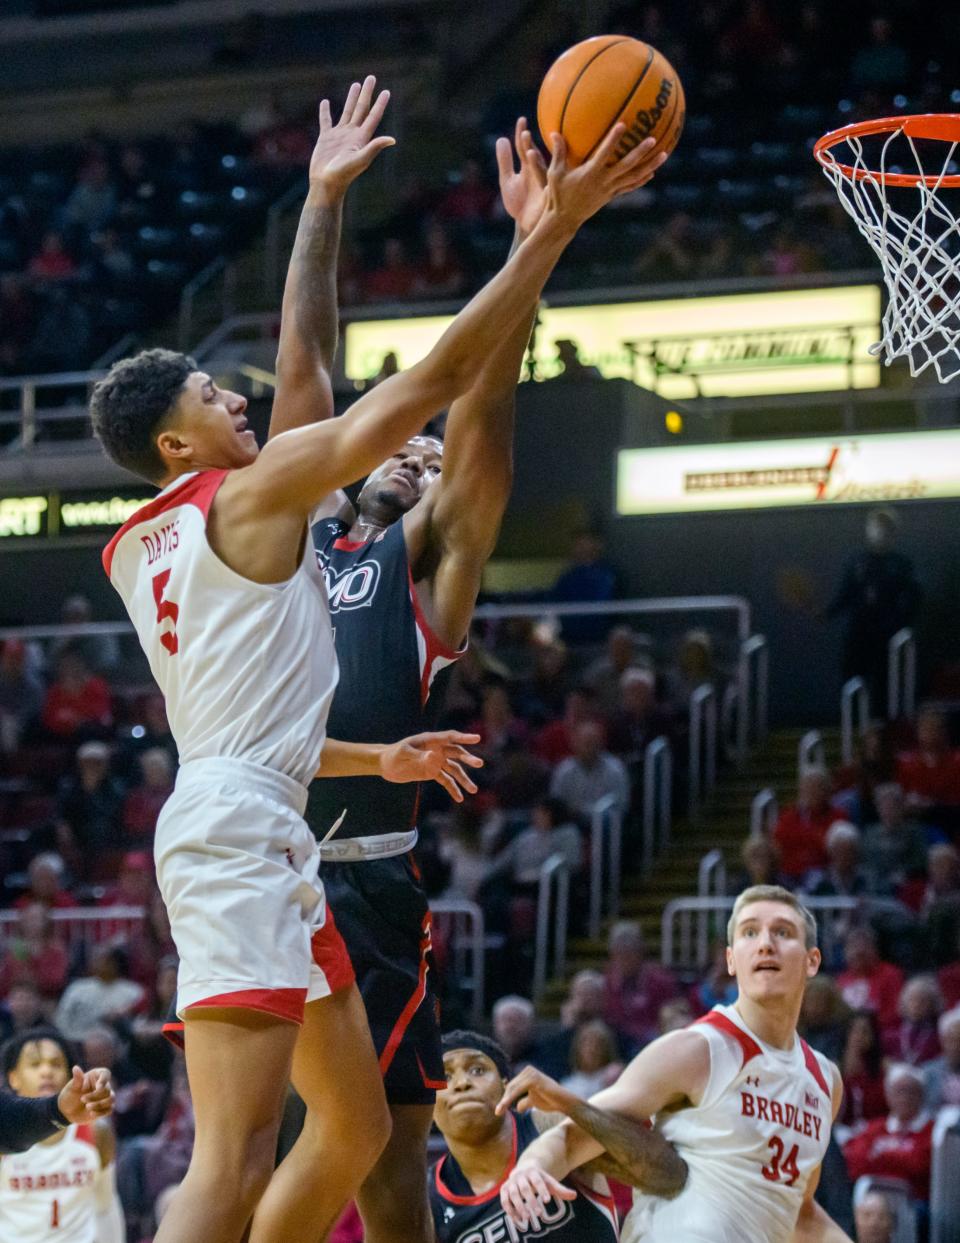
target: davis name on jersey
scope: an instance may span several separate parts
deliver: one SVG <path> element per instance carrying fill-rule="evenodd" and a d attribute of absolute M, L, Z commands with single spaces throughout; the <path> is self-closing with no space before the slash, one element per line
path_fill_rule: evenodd
<path fill-rule="evenodd" d="M 655 1119 L 656 1128 L 675 1146 L 688 1165 L 688 1180 L 682 1192 L 670 1202 L 637 1194 L 624 1228 L 624 1243 L 753 1243 L 790 1243 L 809 1180 L 822 1161 L 829 1141 L 832 1116 L 831 1070 L 828 1062 L 797 1037 L 790 1051 L 770 1047 L 748 1030 L 734 1007 L 719 1006 L 690 1028 L 704 1037 L 710 1052 L 710 1072 L 700 1105 L 664 1112 Z"/>
<path fill-rule="evenodd" d="M 97 1243 L 95 1183 L 102 1169 L 92 1127 L 75 1125 L 68 1128 L 57 1142 L 39 1144 L 22 1153 L 0 1157 L 0 1243 Z"/>

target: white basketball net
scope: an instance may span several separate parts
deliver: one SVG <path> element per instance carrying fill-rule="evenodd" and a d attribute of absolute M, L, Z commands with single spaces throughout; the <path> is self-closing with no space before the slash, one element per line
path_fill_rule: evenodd
<path fill-rule="evenodd" d="M 833 182 L 843 205 L 880 260 L 890 301 L 882 320 L 882 337 L 869 351 L 883 356 L 887 366 L 900 357 L 907 359 L 912 377 L 932 366 L 942 384 L 960 375 L 960 223 L 948 204 L 948 197 L 955 192 L 960 207 L 960 190 L 952 191 L 940 183 L 950 171 L 958 143 L 935 143 L 938 162 L 940 153 L 946 151 L 939 173 L 926 168 L 912 137 L 899 130 L 883 136 L 880 154 L 866 163 L 860 137 L 850 136 L 836 147 L 822 153 L 824 171 Z M 905 144 L 920 176 L 937 178 L 929 186 L 921 179 L 915 188 L 895 188 L 884 183 L 885 172 L 913 172 L 903 157 Z M 903 209 L 914 208 L 911 216 L 894 209 L 892 195 Z M 840 167 L 841 162 L 860 175 L 854 178 Z"/>

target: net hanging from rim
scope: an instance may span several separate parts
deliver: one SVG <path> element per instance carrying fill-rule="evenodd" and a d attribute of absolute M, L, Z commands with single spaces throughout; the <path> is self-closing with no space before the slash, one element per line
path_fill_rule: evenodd
<path fill-rule="evenodd" d="M 862 122 L 828 133 L 815 144 L 814 154 L 838 192 L 841 203 L 880 260 L 889 301 L 883 317 L 881 340 L 869 348 L 889 365 L 896 359 L 905 358 L 914 377 L 932 366 L 942 384 L 960 375 L 960 220 L 954 211 L 960 208 L 960 193 L 952 206 L 951 191 L 960 189 L 960 172 L 954 159 L 960 142 L 960 114 L 929 114 Z"/>

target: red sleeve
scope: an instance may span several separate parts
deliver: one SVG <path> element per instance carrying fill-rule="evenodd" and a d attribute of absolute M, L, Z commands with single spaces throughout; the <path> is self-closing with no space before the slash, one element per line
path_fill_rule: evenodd
<path fill-rule="evenodd" d="M 55 685 L 49 688 L 45 700 L 41 719 L 45 728 L 54 733 L 62 735 L 70 735 L 76 727 L 76 716 L 66 700 L 60 688 Z"/>
<path fill-rule="evenodd" d="M 92 718 L 108 725 L 112 720 L 112 702 L 109 687 L 105 680 L 95 676 L 88 681 L 85 696 L 89 712 Z"/>
<path fill-rule="evenodd" d="M 877 1135 L 884 1130 L 884 1119 L 878 1119 L 848 1141 L 843 1148 L 843 1153 L 846 1161 L 848 1172 L 852 1181 L 869 1172 L 877 1172 L 872 1165 L 870 1158 L 874 1141 Z"/>

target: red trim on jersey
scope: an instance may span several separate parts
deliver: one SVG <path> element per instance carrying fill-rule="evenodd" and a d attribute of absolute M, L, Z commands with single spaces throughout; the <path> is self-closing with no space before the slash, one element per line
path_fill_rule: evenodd
<path fill-rule="evenodd" d="M 806 1068 L 828 1098 L 832 1098 L 832 1093 L 826 1082 L 816 1055 L 806 1041 L 800 1038 L 801 1047 L 803 1051 Z"/>
<path fill-rule="evenodd" d="M 423 1084 L 427 1089 L 437 1091 L 445 1090 L 447 1086 L 446 1080 L 434 1080 L 429 1078 L 426 1072 L 419 1054 L 417 1052 L 416 1057 L 418 1068 Z"/>
<path fill-rule="evenodd" d="M 75 1134 L 75 1138 L 96 1148 L 97 1144 L 95 1132 L 92 1124 L 89 1123 L 77 1124 Z"/>
<path fill-rule="evenodd" d="M 215 495 L 229 470 L 219 469 L 199 472 L 185 483 L 162 493 L 134 512 L 110 540 L 102 554 L 102 561 L 105 572 L 110 577 L 113 557 L 119 541 L 136 525 L 153 519 L 164 511 L 189 502 L 197 506 L 206 520 Z"/>
<path fill-rule="evenodd" d="M 422 936 L 420 944 L 420 960 L 417 986 L 400 1015 L 380 1056 L 379 1065 L 381 1075 L 385 1076 L 392 1062 L 403 1036 L 413 1017 L 426 996 L 426 980 L 429 968 L 427 955 L 431 947 L 431 938 L 432 916 L 428 911 L 424 918 L 422 926 Z"/>
<path fill-rule="evenodd" d="M 423 668 L 421 672 L 421 701 L 424 705 L 429 698 L 431 678 L 434 663 L 437 658 L 443 658 L 450 662 L 458 660 L 466 650 L 467 642 L 458 650 L 452 648 L 436 635 L 425 615 L 420 602 L 410 567 L 408 562 L 408 586 L 417 628 L 423 637 L 426 651 Z"/>
<path fill-rule="evenodd" d="M 185 1050 L 184 1033 L 185 1026 L 182 1021 L 178 1020 L 164 1023 L 161 1028 L 162 1034 L 167 1041 L 181 1052 Z"/>
<path fill-rule="evenodd" d="M 740 1046 L 743 1057 L 741 1069 L 753 1058 L 762 1055 L 762 1049 L 756 1041 L 725 1015 L 713 1010 L 696 1022 L 707 1024 L 713 1027 L 736 1040 Z"/>
<path fill-rule="evenodd" d="M 333 548 L 338 551 L 349 552 L 354 552 L 364 547 L 368 541 L 361 540 L 357 541 L 351 541 L 344 537 L 338 537 L 333 544 Z"/>
<path fill-rule="evenodd" d="M 268 988 L 236 991 L 207 997 L 187 1007 L 188 1012 L 199 1008 L 218 1007 L 248 1009 L 273 1015 L 281 1019 L 301 1025 L 303 1021 L 307 989 L 303 988 L 267 989 Z"/>
<path fill-rule="evenodd" d="M 465 1196 L 460 1196 L 453 1193 L 445 1186 L 441 1179 L 441 1169 L 447 1158 L 445 1154 L 435 1167 L 435 1186 L 438 1193 L 442 1198 L 452 1203 L 460 1205 L 476 1205 L 483 1204 L 495 1198 L 515 1167 L 517 1158 L 518 1140 L 517 1124 L 514 1114 L 509 1113 L 513 1130 L 511 1155 L 507 1166 L 498 1184 L 483 1195 Z"/>
<path fill-rule="evenodd" d="M 325 924 L 315 931 L 311 939 L 311 951 L 314 963 L 322 970 L 330 987 L 331 993 L 335 993 L 353 984 L 355 980 L 354 968 L 343 939 L 336 926 L 332 910 L 328 903 L 326 909 Z"/>

